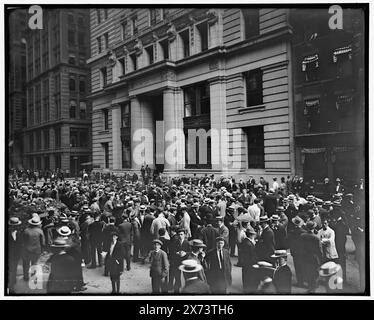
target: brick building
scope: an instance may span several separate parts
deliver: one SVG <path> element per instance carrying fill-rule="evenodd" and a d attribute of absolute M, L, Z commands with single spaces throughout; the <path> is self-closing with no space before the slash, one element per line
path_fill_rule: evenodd
<path fill-rule="evenodd" d="M 330 30 L 328 21 L 331 16 L 327 8 L 310 10 L 302 9 L 293 10 L 291 14 L 291 22 L 294 30 L 293 49 L 294 86 L 295 90 L 295 130 L 296 172 L 307 180 L 314 178 L 320 181 L 327 176 L 331 179 L 343 178 L 347 181 L 357 182 L 360 177 L 364 177 L 365 159 L 365 123 L 364 119 L 365 105 L 364 68 L 364 12 L 360 9 L 343 9 L 343 29 Z"/>
<path fill-rule="evenodd" d="M 293 174 L 295 169 L 293 138 L 293 103 L 292 80 L 290 16 L 288 9 L 223 8 L 215 9 L 142 8 L 125 9 L 99 8 L 90 10 L 91 56 L 88 62 L 91 72 L 92 92 L 90 96 L 92 103 L 92 162 L 97 169 L 120 172 L 139 169 L 143 162 L 168 174 L 217 173 L 227 173 L 244 177 L 249 175 L 269 177 Z M 231 163 L 226 163 L 225 154 L 233 157 Z M 174 163 L 168 160 L 171 154 L 178 158 Z M 211 129 L 211 134 L 206 136 L 200 133 Z"/>
<path fill-rule="evenodd" d="M 23 151 L 22 136 L 22 130 L 26 125 L 26 113 L 22 111 L 26 103 L 26 96 L 25 92 L 26 84 L 26 50 L 25 45 L 22 41 L 26 34 L 27 15 L 26 10 L 12 10 L 9 16 L 9 44 L 8 59 L 9 63 L 8 86 L 8 103 L 7 108 L 9 120 L 8 123 L 8 163 L 10 168 L 18 168 L 22 167 L 22 155 Z"/>
<path fill-rule="evenodd" d="M 70 175 L 77 175 L 83 168 L 82 163 L 88 163 L 90 159 L 91 147 L 90 143 L 91 113 L 90 103 L 86 98 L 90 90 L 89 70 L 86 65 L 86 61 L 89 56 L 89 14 L 87 9 L 43 9 L 43 30 L 29 30 L 26 37 L 27 45 L 27 126 L 24 131 L 23 140 L 25 145 L 23 168 L 43 170 L 49 169 L 53 170 L 58 168 L 63 170 Z"/>

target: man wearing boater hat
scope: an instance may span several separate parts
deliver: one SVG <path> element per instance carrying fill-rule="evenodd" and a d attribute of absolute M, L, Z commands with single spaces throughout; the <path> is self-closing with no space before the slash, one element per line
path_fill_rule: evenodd
<path fill-rule="evenodd" d="M 25 281 L 29 281 L 29 273 L 30 263 L 34 266 L 37 262 L 45 246 L 45 239 L 44 234 L 41 228 L 41 222 L 40 218 L 37 213 L 34 213 L 32 218 L 28 220 L 29 226 L 24 230 L 23 235 L 24 246 L 23 257 L 23 277 Z"/>
<path fill-rule="evenodd" d="M 10 294 L 14 293 L 14 287 L 16 283 L 17 266 L 22 254 L 22 234 L 20 228 L 22 223 L 18 217 L 11 217 L 8 222 L 8 260 L 9 264 L 8 267 L 8 288 Z"/>
<path fill-rule="evenodd" d="M 306 230 L 308 231 L 300 236 L 301 244 L 303 252 L 303 259 L 305 275 L 305 279 L 308 284 L 309 293 L 314 293 L 317 287 L 318 271 L 322 261 L 322 249 L 320 240 L 318 236 L 314 232 L 316 227 L 316 223 L 312 221 L 308 221 L 306 224 Z"/>
<path fill-rule="evenodd" d="M 185 280 L 185 286 L 182 288 L 181 293 L 186 294 L 206 294 L 211 293 L 208 284 L 204 281 L 200 279 L 198 275 L 200 274 L 203 268 L 202 265 L 193 259 L 188 259 L 183 261 L 181 266 L 179 266 L 179 270 L 183 273 Z"/>
<path fill-rule="evenodd" d="M 272 261 L 271 256 L 274 252 L 275 248 L 275 244 L 274 233 L 270 227 L 269 224 L 269 219 L 266 215 L 261 217 L 260 218 L 260 236 L 256 245 L 256 249 L 259 260 L 264 261 L 270 262 Z"/>
<path fill-rule="evenodd" d="M 277 294 L 291 294 L 292 280 L 292 273 L 290 268 L 287 264 L 287 256 L 288 254 L 286 250 L 275 250 L 274 254 L 271 256 L 275 261 L 276 268 L 274 272 L 273 278 L 273 282 L 276 288 Z"/>

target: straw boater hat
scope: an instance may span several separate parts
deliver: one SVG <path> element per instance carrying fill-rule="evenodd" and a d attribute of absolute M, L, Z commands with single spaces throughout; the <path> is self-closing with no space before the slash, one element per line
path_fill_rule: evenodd
<path fill-rule="evenodd" d="M 271 220 L 274 221 L 279 221 L 280 219 L 279 215 L 274 214 L 274 215 L 271 216 Z"/>
<path fill-rule="evenodd" d="M 68 244 L 66 240 L 62 238 L 58 238 L 54 240 L 51 246 L 51 247 L 56 248 L 64 248 L 68 247 Z"/>
<path fill-rule="evenodd" d="M 182 265 L 179 266 L 179 270 L 184 271 L 182 272 L 188 273 L 199 272 L 203 268 L 201 264 L 200 264 L 195 260 L 191 259 L 187 259 L 187 260 L 182 261 Z"/>
<path fill-rule="evenodd" d="M 21 224 L 22 223 L 18 217 L 11 217 L 8 222 L 8 225 L 11 226 L 16 226 Z"/>
<path fill-rule="evenodd" d="M 269 220 L 268 216 L 261 216 L 260 219 L 259 223 L 260 222 L 261 223 L 266 222 L 270 221 Z"/>
<path fill-rule="evenodd" d="M 275 250 L 273 255 L 270 257 L 273 258 L 287 257 L 288 254 L 286 250 Z"/>
<path fill-rule="evenodd" d="M 300 226 L 298 225 L 303 225 L 304 223 L 304 222 L 299 216 L 296 216 L 291 220 L 295 225 Z"/>
<path fill-rule="evenodd" d="M 71 229 L 67 226 L 62 226 L 56 230 L 58 234 L 64 237 L 66 237 L 70 235 L 71 233 Z"/>
<path fill-rule="evenodd" d="M 40 217 L 36 214 L 33 214 L 33 217 L 32 218 L 28 220 L 28 223 L 32 225 L 37 226 L 41 225 L 42 221 L 41 223 Z"/>
<path fill-rule="evenodd" d="M 337 273 L 341 269 L 340 265 L 339 265 L 334 262 L 330 261 L 323 264 L 320 268 L 319 275 L 322 277 L 326 277 L 331 276 Z"/>

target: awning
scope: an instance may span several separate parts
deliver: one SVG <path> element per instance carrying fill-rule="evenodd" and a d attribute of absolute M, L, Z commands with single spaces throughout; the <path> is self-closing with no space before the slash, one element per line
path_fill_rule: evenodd
<path fill-rule="evenodd" d="M 311 55 L 304 58 L 302 62 L 302 71 L 306 71 L 307 64 L 308 65 L 313 64 L 315 68 L 318 68 L 319 66 L 318 61 L 319 57 L 318 54 L 314 54 L 316 55 Z"/>
<path fill-rule="evenodd" d="M 352 146 L 340 146 L 338 147 L 334 147 L 333 150 L 334 153 L 345 152 L 351 152 L 357 150 L 357 148 Z"/>
<path fill-rule="evenodd" d="M 326 148 L 303 148 L 301 151 L 302 153 L 307 154 L 315 154 L 322 153 L 326 151 Z"/>
<path fill-rule="evenodd" d="M 349 46 L 347 46 L 335 49 L 333 53 L 333 62 L 336 63 L 338 59 L 338 56 L 348 54 L 349 59 L 352 59 L 352 48 L 350 44 Z"/>
<path fill-rule="evenodd" d="M 348 95 L 341 95 L 337 97 L 336 104 L 336 109 L 338 110 L 344 105 L 350 105 L 352 103 L 353 99 L 353 97 Z"/>
<path fill-rule="evenodd" d="M 320 99 L 318 98 L 313 99 L 305 100 L 304 115 L 317 114 L 321 113 L 320 112 Z"/>

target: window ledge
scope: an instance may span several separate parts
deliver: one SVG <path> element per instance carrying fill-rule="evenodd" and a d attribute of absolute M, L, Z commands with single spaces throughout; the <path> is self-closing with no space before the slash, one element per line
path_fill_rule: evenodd
<path fill-rule="evenodd" d="M 243 107 L 238 109 L 238 112 L 241 113 L 245 113 L 261 111 L 265 111 L 265 105 L 255 105 L 257 106 Z"/>
<path fill-rule="evenodd" d="M 110 133 L 109 128 L 108 130 L 104 130 L 97 132 L 100 134 L 106 134 Z"/>

